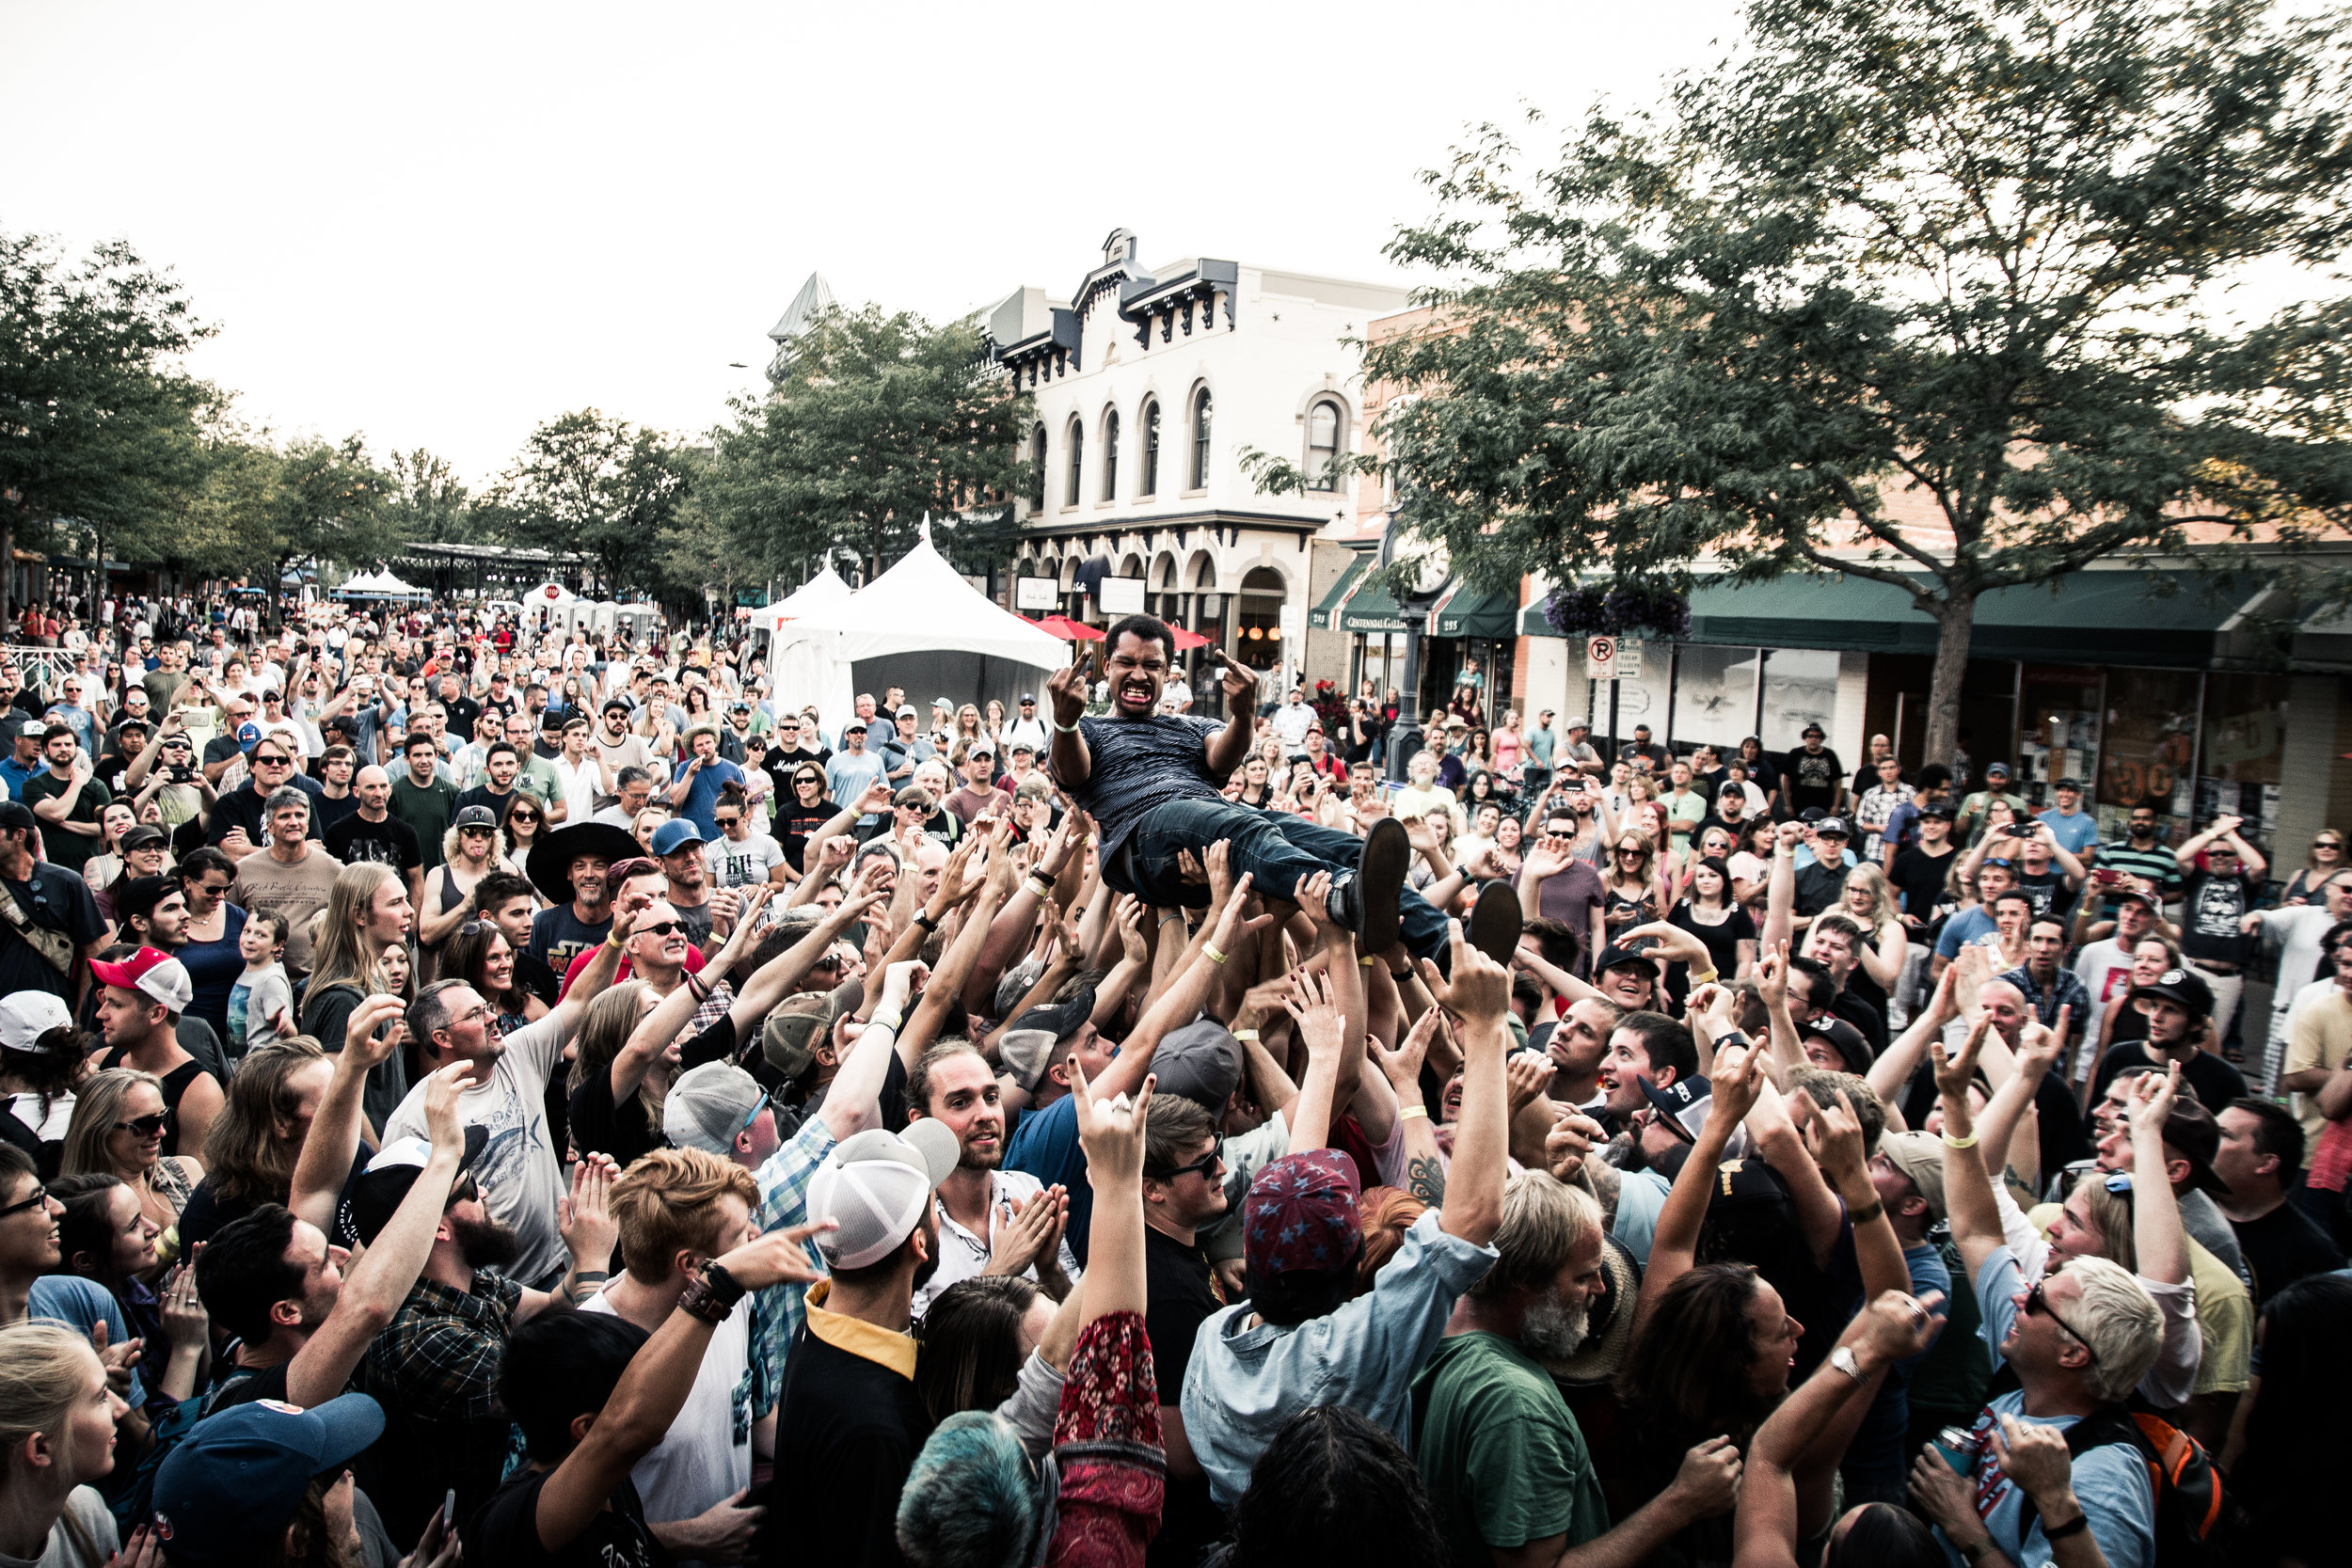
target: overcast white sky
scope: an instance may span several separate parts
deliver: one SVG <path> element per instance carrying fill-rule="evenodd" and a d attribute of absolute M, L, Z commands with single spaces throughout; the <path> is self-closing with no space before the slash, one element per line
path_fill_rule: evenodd
<path fill-rule="evenodd" d="M 1114 226 L 1136 230 L 1147 261 L 1202 253 L 1347 277 L 1399 279 L 1378 252 L 1398 223 L 1432 211 L 1415 172 L 1438 165 L 1469 122 L 1516 116 L 1522 101 L 1571 117 L 1600 92 L 1649 100 L 1669 70 L 1715 59 L 1737 23 L 1729 0 L 1639 7 L 1588 1 L 1114 6 L 1051 3 L 809 7 L 736 4 L 149 5 L 0 0 L 1 228 L 54 233 L 76 246 L 119 235 L 177 272 L 220 335 L 197 355 L 195 369 L 241 393 L 244 414 L 285 432 L 363 433 L 378 452 L 424 445 L 479 483 L 503 467 L 534 423 L 583 405 L 680 433 L 706 430 L 756 379 L 771 347 L 764 336 L 812 269 L 842 298 L 950 318 L 1029 282 L 1066 294 Z"/>

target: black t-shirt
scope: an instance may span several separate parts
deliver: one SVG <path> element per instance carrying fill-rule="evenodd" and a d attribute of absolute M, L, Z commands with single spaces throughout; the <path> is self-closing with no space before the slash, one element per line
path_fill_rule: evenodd
<path fill-rule="evenodd" d="M 266 826 L 263 797 L 255 790 L 251 779 L 219 798 L 206 819 L 207 841 L 217 847 L 234 828 L 243 828 L 249 844 L 258 847 L 266 846 L 269 841 Z M 288 786 L 301 789 L 313 798 L 313 808 L 310 815 L 307 837 L 313 840 L 323 839 L 322 816 L 315 804 L 321 787 L 304 774 L 291 774 Z"/>
<path fill-rule="evenodd" d="M 514 952 L 515 968 L 515 983 L 521 990 L 535 997 L 544 1005 L 552 1007 L 559 999 L 561 991 L 561 976 L 547 964 L 525 950 Z"/>
<path fill-rule="evenodd" d="M 421 867 L 422 861 L 417 833 L 409 824 L 389 815 L 380 822 L 367 822 L 356 809 L 326 831 L 324 841 L 326 851 L 347 865 L 358 862 L 387 864 L 405 874 Z"/>
<path fill-rule="evenodd" d="M 245 1403 L 266 1400 L 289 1403 L 288 1377 L 291 1362 L 252 1370 L 238 1366 L 231 1355 L 222 1357 L 222 1372 L 205 1395 L 204 1411 L 207 1416 Z"/>
<path fill-rule="evenodd" d="M 560 1550 L 549 1551 L 542 1543 L 537 1530 L 536 1507 L 539 1491 L 554 1471 L 522 1471 L 459 1528 L 465 1560 L 480 1563 L 545 1565 L 548 1568 L 665 1568 L 675 1560 L 652 1537 L 634 1481 L 625 1477 L 612 1495 L 608 1508 L 593 1515 L 586 1528 Z"/>
<path fill-rule="evenodd" d="M 2037 873 L 2027 871 L 2020 864 L 2011 868 L 2019 889 L 2032 899 L 2035 920 L 2053 915 L 2063 921 L 2070 916 L 2074 899 L 2073 893 L 2067 888 L 2065 873 L 2054 868 Z"/>
<path fill-rule="evenodd" d="M 447 717 L 449 734 L 469 740 L 475 735 L 476 723 L 482 712 L 481 705 L 469 695 L 461 695 L 443 704 Z"/>
<path fill-rule="evenodd" d="M 1222 803 L 1223 780 L 1211 778 L 1204 752 L 1205 741 L 1221 727 L 1210 720 L 1169 716 L 1133 721 L 1086 718 L 1079 721 L 1091 760 L 1089 777 L 1070 792 L 1079 807 L 1094 816 L 1103 835 L 1103 853 L 1106 863 L 1150 811 L 1172 800 L 1187 799 Z"/>
<path fill-rule="evenodd" d="M 2183 1069 L 2183 1078 L 2205 1108 L 2217 1114 L 2249 1093 L 2245 1079 L 2236 1068 L 2217 1054 L 2200 1050 L 2192 1052 Z M 2093 1097 L 2102 1096 L 2118 1074 L 2127 1069 L 2149 1068 L 2162 1069 L 2164 1063 L 2152 1055 L 2143 1040 L 2110 1043 L 2101 1061 L 2092 1084 Z"/>
<path fill-rule="evenodd" d="M 1668 917 L 1670 924 L 1693 935 L 1707 947 L 1719 974 L 1725 976 L 1736 975 L 1739 970 L 1737 944 L 1741 940 L 1756 940 L 1757 932 L 1753 919 L 1744 908 L 1735 908 L 1729 918 L 1711 926 L 1695 918 L 1687 900 L 1677 905 Z M 1675 969 L 1687 971 L 1687 966 L 1676 965 Z"/>
<path fill-rule="evenodd" d="M 2305 1277 L 2344 1268 L 2346 1260 L 2328 1234 L 2313 1222 L 2291 1196 L 2268 1213 L 2253 1221 L 2232 1222 L 2244 1259 L 2253 1276 L 2253 1297 L 2257 1307 L 2289 1285 Z"/>
<path fill-rule="evenodd" d="M 2239 921 L 2251 907 L 2252 881 L 2241 873 L 2224 877 L 2208 872 L 2193 872 L 2185 878 L 2180 921 L 2182 951 L 2188 958 L 2220 963 L 2240 964 L 2245 962 L 2255 939 L 2240 931 Z"/>
<path fill-rule="evenodd" d="M 1807 808 L 1832 809 L 1845 772 L 1835 752 L 1826 748 L 1815 754 L 1802 746 L 1787 753 L 1780 768 L 1785 788 L 1784 808 L 1792 815 Z"/>
<path fill-rule="evenodd" d="M 1216 1292 L 1212 1274 L 1201 1250 L 1149 1227 L 1145 1229 L 1147 1285 L 1146 1328 L 1152 1349 L 1153 1371 L 1162 1403 L 1176 1404 L 1200 1324 L 1225 1305 Z M 1171 1475 L 1167 1479 L 1162 1528 L 1149 1548 L 1146 1560 L 1150 1568 L 1191 1568 L 1203 1547 L 1222 1534 L 1223 1521 L 1214 1503 L 1205 1476 L 1187 1480 Z"/>
<path fill-rule="evenodd" d="M 36 861 L 30 879 L 0 879 L 19 911 L 33 927 L 64 933 L 77 949 L 98 942 L 106 928 L 91 891 L 81 876 L 60 865 Z M 76 999 L 64 973 L 52 966 L 8 920 L 0 919 L 0 996 L 25 990 L 44 990 L 71 1004 Z"/>
<path fill-rule="evenodd" d="M 1957 895 L 1946 892 L 1946 883 L 1956 849 L 1949 848 L 1941 856 L 1931 856 L 1916 846 L 1899 852 L 1888 869 L 1888 880 L 1902 896 L 1904 912 L 1924 922 L 1931 934 L 1958 905 Z"/>
<path fill-rule="evenodd" d="M 791 1338 L 779 1393 L 772 1486 L 754 1559 L 767 1568 L 819 1563 L 840 1568 L 901 1564 L 896 1533 L 897 1508 L 909 1473 L 934 1423 L 910 1378 L 818 1338 L 804 1322 Z"/>

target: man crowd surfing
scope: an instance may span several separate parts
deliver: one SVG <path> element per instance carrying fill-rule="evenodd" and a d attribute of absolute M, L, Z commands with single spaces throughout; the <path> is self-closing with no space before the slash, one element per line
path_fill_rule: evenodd
<path fill-rule="evenodd" d="M 1905 768 L 1883 744 L 1851 775 L 1815 725 L 1784 755 L 1633 742 L 1606 758 L 1582 721 L 1493 711 L 1474 665 L 1424 732 L 1371 687 L 1343 705 L 1267 700 L 1235 661 L 1200 718 L 1164 623 L 1136 615 L 1012 705 L 861 694 L 850 716 L 794 705 L 734 627 L 572 632 L 480 608 L 319 610 L 271 632 L 249 605 L 143 599 L 27 612 L 39 657 L 0 662 L 0 1568 L 393 1564 L 1263 1565 L 2256 1565 L 2338 1562 L 2326 1519 L 2351 1447 L 2352 871 L 2331 829 L 2283 888 L 2236 817 L 2170 832 L 2149 801 L 2106 843 L 2074 780 L 2036 812 L 2001 765 Z M 2270 1017 L 2246 1017 L 2246 977 L 2276 961 Z"/>

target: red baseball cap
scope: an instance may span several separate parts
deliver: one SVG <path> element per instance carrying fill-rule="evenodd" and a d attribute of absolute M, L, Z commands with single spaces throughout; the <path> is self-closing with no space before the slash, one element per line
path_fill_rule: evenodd
<path fill-rule="evenodd" d="M 163 1004 L 174 1014 L 183 1013 L 193 999 L 192 981 L 183 962 L 152 947 L 143 946 L 126 960 L 118 963 L 92 959 L 91 970 L 103 984 L 136 990 Z"/>

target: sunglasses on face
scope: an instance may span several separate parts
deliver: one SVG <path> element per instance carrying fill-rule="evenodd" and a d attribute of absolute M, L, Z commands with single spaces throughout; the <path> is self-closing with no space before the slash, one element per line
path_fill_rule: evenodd
<path fill-rule="evenodd" d="M 164 1131 L 167 1119 L 166 1113 L 157 1113 L 127 1120 L 119 1120 L 113 1124 L 115 1130 L 130 1132 L 142 1140 L 160 1136 Z"/>
<path fill-rule="evenodd" d="M 1225 1146 L 1225 1137 L 1220 1133 L 1210 1150 L 1195 1161 L 1183 1165 L 1162 1170 L 1145 1170 L 1142 1174 L 1160 1180 L 1170 1181 L 1188 1174 L 1199 1174 L 1206 1178 L 1221 1164 Z"/>
<path fill-rule="evenodd" d="M 636 928 L 639 934 L 651 934 L 663 937 L 683 931 L 685 927 L 681 922 L 675 920 L 646 924 Z"/>
<path fill-rule="evenodd" d="M 2097 1366 L 2095 1351 L 2089 1340 L 2079 1332 L 2072 1328 L 2065 1321 L 2048 1303 L 2045 1292 L 2046 1279 L 2036 1283 L 2027 1291 L 2025 1302 L 2025 1310 L 2027 1315 L 2044 1315 L 2076 1340 L 2085 1349 L 2090 1365 Z"/>

